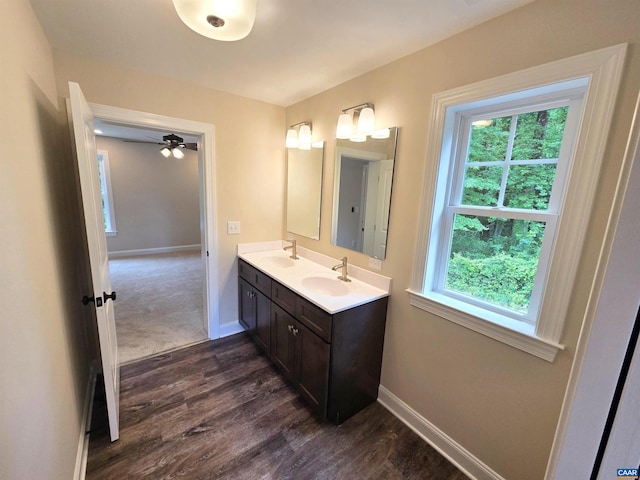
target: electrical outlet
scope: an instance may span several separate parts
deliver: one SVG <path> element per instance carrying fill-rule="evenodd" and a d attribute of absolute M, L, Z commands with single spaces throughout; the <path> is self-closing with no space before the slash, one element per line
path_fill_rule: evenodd
<path fill-rule="evenodd" d="M 228 221 L 227 224 L 227 234 L 230 235 L 240 234 L 240 221 Z"/>
<path fill-rule="evenodd" d="M 378 258 L 370 257 L 369 260 L 369 267 L 374 269 L 377 270 L 381 270 L 382 266 L 382 260 Z"/>

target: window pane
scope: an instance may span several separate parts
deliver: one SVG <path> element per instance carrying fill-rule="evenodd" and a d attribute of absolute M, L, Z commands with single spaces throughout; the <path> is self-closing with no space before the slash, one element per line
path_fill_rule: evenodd
<path fill-rule="evenodd" d="M 471 127 L 471 131 L 467 162 L 505 161 L 506 159 L 512 116 L 496 118 L 485 121 L 478 121 L 473 123 Z M 491 124 L 486 125 L 487 121 Z"/>
<path fill-rule="evenodd" d="M 468 205 L 487 206 L 497 206 L 499 196 L 502 177 L 504 168 L 501 166 L 468 166 L 466 169 L 463 186 L 463 191 L 462 204 Z"/>
<path fill-rule="evenodd" d="M 545 226 L 543 222 L 455 214 L 452 244 L 445 280 L 446 289 L 470 296 L 482 301 L 522 313 L 527 312 L 534 283 Z"/>
<path fill-rule="evenodd" d="M 539 210 L 547 210 L 556 171 L 556 163 L 551 164 L 523 165 L 511 165 L 509 169 L 509 173 L 503 202 L 504 206 L 512 208 Z"/>
<path fill-rule="evenodd" d="M 558 159 L 567 115 L 568 107 L 557 108 L 522 114 L 518 116 L 513 149 L 511 159 L 516 160 L 543 159 Z"/>

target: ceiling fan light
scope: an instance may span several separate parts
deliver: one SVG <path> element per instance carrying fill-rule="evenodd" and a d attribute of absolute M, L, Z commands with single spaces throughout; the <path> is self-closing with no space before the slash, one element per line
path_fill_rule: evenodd
<path fill-rule="evenodd" d="M 336 138 L 341 139 L 349 139 L 353 132 L 353 119 L 352 114 L 346 113 L 342 113 L 339 117 L 336 132 Z"/>
<path fill-rule="evenodd" d="M 292 128 L 290 128 L 287 132 L 285 144 L 286 148 L 297 148 L 298 146 L 298 133 L 296 129 Z"/>
<path fill-rule="evenodd" d="M 173 0 L 174 7 L 181 20 L 190 28 L 201 35 L 215 40 L 226 41 L 240 40 L 249 34 L 255 21 L 257 0 Z"/>
<path fill-rule="evenodd" d="M 171 151 L 168 147 L 163 147 L 160 151 L 161 154 L 166 158 L 170 157 L 172 152 Z"/>
<path fill-rule="evenodd" d="M 302 150 L 310 150 L 312 141 L 311 127 L 307 124 L 301 125 L 299 130 L 298 137 L 298 148 Z"/>
<path fill-rule="evenodd" d="M 375 128 L 375 116 L 373 108 L 369 107 L 366 107 L 361 110 L 358 121 L 358 126 L 357 130 L 359 134 L 369 135 L 374 132 Z"/>
<path fill-rule="evenodd" d="M 180 147 L 174 147 L 172 150 L 173 157 L 177 159 L 183 159 L 185 155 L 184 154 Z"/>

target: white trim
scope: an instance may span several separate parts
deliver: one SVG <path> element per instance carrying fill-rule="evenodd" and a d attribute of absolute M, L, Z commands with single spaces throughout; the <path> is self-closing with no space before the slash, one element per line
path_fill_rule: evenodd
<path fill-rule="evenodd" d="M 558 351 L 564 349 L 563 345 L 551 342 L 536 336 L 532 326 L 523 322 L 510 319 L 500 319 L 498 314 L 493 321 L 488 321 L 470 312 L 466 312 L 462 310 L 465 306 L 471 310 L 473 306 L 468 304 L 457 309 L 436 300 L 431 299 L 418 292 L 408 290 L 411 305 L 433 313 L 443 318 L 531 354 L 552 363 Z M 447 302 L 452 303 L 452 299 L 448 298 Z"/>
<path fill-rule="evenodd" d="M 474 480 L 506 480 L 441 430 L 380 384 L 379 388 L 378 402 L 406 425 L 466 475 Z"/>
<path fill-rule="evenodd" d="M 216 169 L 214 145 L 215 137 L 215 129 L 213 125 L 195 121 L 97 104 L 90 104 L 94 117 L 124 125 L 148 127 L 162 130 L 179 131 L 183 133 L 200 137 L 198 149 L 200 176 L 201 206 L 201 218 L 202 254 L 205 261 L 205 278 L 204 307 L 207 314 L 207 327 L 209 338 L 214 339 L 219 338 L 219 300 L 221 293 L 219 289 L 218 266 L 217 216 L 216 195 Z"/>
<path fill-rule="evenodd" d="M 246 331 L 238 321 L 234 321 L 220 325 L 219 330 L 219 338 L 222 338 Z"/>
<path fill-rule="evenodd" d="M 449 128 L 448 109 L 476 102 L 480 105 L 493 97 L 503 96 L 506 91 L 516 95 L 521 91 L 539 87 L 543 89 L 556 83 L 576 81 L 588 77 L 589 83 L 585 97 L 582 124 L 576 143 L 574 156 L 580 159 L 579 166 L 571 171 L 566 192 L 567 201 L 562 213 L 547 283 L 553 286 L 544 292 L 535 336 L 550 345 L 559 344 L 576 274 L 593 202 L 622 71 L 627 43 L 606 48 L 436 94 L 433 99 L 427 157 L 411 288 L 411 292 L 423 292 L 426 269 L 433 265 L 433 255 L 429 255 L 431 236 L 437 236 L 431 229 L 437 183 L 447 176 L 447 172 L 438 168 L 441 156 L 451 152 L 442 150 L 452 139 L 443 135 Z M 489 328 L 484 334 L 518 348 L 519 344 L 509 343 L 510 338 L 497 338 Z M 419 309 L 428 304 L 417 302 Z"/>
<path fill-rule="evenodd" d="M 172 253 L 176 252 L 200 250 L 202 245 L 196 244 L 193 245 L 173 246 L 167 247 L 163 247 L 139 249 L 128 250 L 112 251 L 108 252 L 109 258 L 118 258 L 143 255 L 151 255 L 165 253 Z"/>
<path fill-rule="evenodd" d="M 97 370 L 93 364 L 90 369 L 85 395 L 85 403 L 83 409 L 83 413 L 80 431 L 73 478 L 75 480 L 84 480 L 86 475 L 86 469 L 90 436 L 89 431 L 91 425 L 92 409 L 94 397 L 97 375 Z"/>

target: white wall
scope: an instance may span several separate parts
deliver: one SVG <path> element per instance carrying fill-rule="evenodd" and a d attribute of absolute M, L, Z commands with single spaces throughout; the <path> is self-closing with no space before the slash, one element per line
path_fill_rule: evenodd
<path fill-rule="evenodd" d="M 82 294 L 91 292 L 86 280 L 85 250 L 82 241 L 72 159 L 69 144 L 69 131 L 62 123 L 58 103 L 51 49 L 28 2 L 24 0 L 3 0 L 0 4 L 0 56 L 2 63 L 0 78 L 0 129 L 12 153 L 3 150 L 0 159 L 0 334 L 0 478 L 15 480 L 68 480 L 73 477 L 80 439 L 84 437 L 83 416 L 91 356 L 85 333 L 93 318 L 80 302 Z"/>
<path fill-rule="evenodd" d="M 116 139 L 97 136 L 96 140 L 97 148 L 108 152 L 111 175 L 112 190 L 116 219 L 117 235 L 108 237 L 107 244 L 109 252 L 125 251 L 201 244 L 200 223 L 198 157 L 197 151 L 185 150 L 185 158 L 179 160 L 172 157 L 164 158 L 159 152 L 159 147 L 155 145 L 131 143 Z"/>

